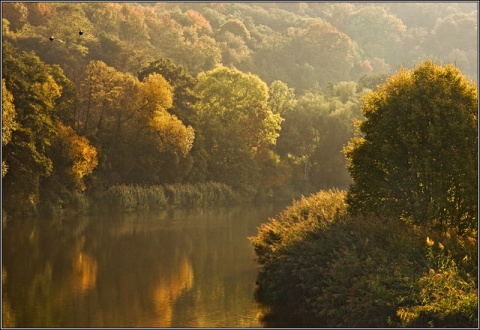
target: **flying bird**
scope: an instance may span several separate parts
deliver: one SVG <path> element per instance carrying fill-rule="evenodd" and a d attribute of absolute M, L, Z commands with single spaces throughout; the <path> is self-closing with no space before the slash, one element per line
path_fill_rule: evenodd
<path fill-rule="evenodd" d="M 54 37 L 55 36 L 50 36 L 49 39 L 51 41 L 57 40 L 63 43 L 64 43 L 66 42 L 62 40 Z"/>
<path fill-rule="evenodd" d="M 63 43 L 64 43 L 66 42 L 60 39 L 56 39 L 54 36 L 50 36 L 49 39 L 51 41 L 57 40 Z M 80 36 L 84 34 L 84 32 L 81 28 L 78 33 L 79 33 Z"/>

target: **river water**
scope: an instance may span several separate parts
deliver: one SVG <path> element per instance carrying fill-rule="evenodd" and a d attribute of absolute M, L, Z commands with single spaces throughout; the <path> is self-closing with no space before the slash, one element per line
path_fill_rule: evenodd
<path fill-rule="evenodd" d="M 72 217 L 68 218 L 4 221 L 2 232 L 2 311 L 3 327 L 222 327 L 265 327 L 261 318 L 266 309 L 255 302 L 254 295 L 257 267 L 253 248 L 247 237 L 256 235 L 258 226 L 285 208 L 288 203 L 257 206 L 250 205 L 169 210 L 155 213 L 109 214 Z"/>

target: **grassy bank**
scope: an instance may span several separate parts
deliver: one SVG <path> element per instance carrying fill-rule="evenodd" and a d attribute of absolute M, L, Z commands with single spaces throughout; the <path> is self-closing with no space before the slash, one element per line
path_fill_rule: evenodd
<path fill-rule="evenodd" d="M 353 218 L 346 214 L 345 191 L 323 191 L 307 198 L 303 198 L 260 227 L 257 235 L 250 238 L 258 258 L 259 267 L 257 297 L 259 301 L 272 305 L 287 305 L 293 314 L 310 319 L 312 323 L 324 327 L 477 327 L 477 242 L 476 233 L 460 236 L 452 229 L 443 235 L 426 228 L 407 224 L 398 219 L 384 219 L 376 217 Z"/>
<path fill-rule="evenodd" d="M 110 210 L 128 211 L 142 211 L 163 209 L 170 206 L 177 207 L 185 207 L 205 205 L 224 205 L 240 201 L 240 196 L 225 184 L 213 182 L 208 183 L 186 184 L 158 185 L 152 186 L 137 186 L 117 185 L 112 187 L 105 192 L 99 195 L 95 203 Z"/>

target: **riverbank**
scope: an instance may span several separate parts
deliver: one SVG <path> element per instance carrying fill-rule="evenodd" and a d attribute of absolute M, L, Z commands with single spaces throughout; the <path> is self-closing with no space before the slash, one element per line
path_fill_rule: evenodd
<path fill-rule="evenodd" d="M 292 317 L 308 319 L 322 327 L 475 327 L 478 321 L 477 272 L 477 234 L 472 232 L 461 235 L 453 228 L 444 233 L 438 233 L 430 228 L 411 225 L 399 219 L 388 219 L 376 217 L 351 217 L 346 213 L 345 191 L 322 191 L 307 198 L 303 198 L 260 227 L 257 235 L 250 238 L 258 258 L 259 269 L 256 296 L 259 301 L 270 306 L 281 306 L 291 311 Z"/>
<path fill-rule="evenodd" d="M 38 209 L 31 212 L 32 215 L 53 216 L 58 216 L 64 214 L 84 214 L 93 212 L 104 211 L 131 212 L 160 210 L 173 207 L 189 207 L 215 205 L 230 205 L 245 202 L 245 197 L 235 191 L 229 186 L 225 184 L 216 182 L 205 182 L 207 183 L 184 184 L 174 184 L 143 186 L 137 185 L 114 185 L 105 191 L 88 194 L 67 192 L 64 193 L 62 202 L 58 202 L 57 204 L 47 203 L 39 205 Z"/>
<path fill-rule="evenodd" d="M 105 191 L 87 192 L 73 192 L 64 190 L 59 193 L 62 197 L 56 199 L 55 204 L 50 200 L 38 203 L 34 206 L 17 213 L 9 213 L 2 209 L 2 216 L 11 219 L 29 217 L 39 217 L 46 218 L 103 212 L 120 212 L 124 213 L 157 211 L 175 208 L 185 208 L 209 206 L 242 205 L 257 205 L 267 203 L 289 203 L 299 196 L 302 196 L 300 192 L 277 193 L 274 197 L 266 193 L 259 193 L 252 196 L 235 190 L 227 184 L 211 181 L 212 182 L 154 185 L 114 185 Z"/>

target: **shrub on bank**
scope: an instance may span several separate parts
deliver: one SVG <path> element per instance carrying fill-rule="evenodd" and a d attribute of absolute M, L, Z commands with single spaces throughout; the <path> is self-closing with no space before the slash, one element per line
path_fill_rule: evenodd
<path fill-rule="evenodd" d="M 397 314 L 401 319 L 403 326 L 416 327 L 455 327 L 462 328 L 478 326 L 478 240 L 475 232 L 470 232 L 459 235 L 458 230 L 453 228 L 442 234 L 431 232 L 426 236 L 425 249 L 428 268 L 423 272 L 416 284 L 416 304 L 398 309 Z"/>
<path fill-rule="evenodd" d="M 435 273 L 447 271 L 444 267 L 449 259 L 457 259 L 464 253 L 469 254 L 469 258 L 477 258 L 473 248 L 477 244 L 470 239 L 471 248 L 453 238 L 444 254 L 432 254 L 425 240 L 427 229 L 410 225 L 396 218 L 386 219 L 375 217 L 351 217 L 346 214 L 345 191 L 323 191 L 296 202 L 277 217 L 260 226 L 257 236 L 250 238 L 257 254 L 259 266 L 257 296 L 260 301 L 272 305 L 288 305 L 293 313 L 310 319 L 323 327 L 373 327 L 431 325 L 452 325 L 451 320 L 455 320 L 455 325 L 476 324 L 476 315 L 471 314 L 479 306 L 473 295 L 477 287 L 476 282 L 467 280 L 476 274 L 476 267 L 465 262 L 460 269 L 448 268 L 448 274 L 441 278 L 449 283 L 449 291 L 432 294 L 436 289 L 430 285 L 429 269 L 435 269 Z M 454 302 L 460 304 L 456 311 L 452 306 Z M 467 297 L 460 298 L 459 292 L 467 293 Z"/>
<path fill-rule="evenodd" d="M 89 212 L 90 208 L 90 203 L 88 197 L 84 194 L 80 192 L 70 192 L 62 189 L 62 199 L 58 198 L 53 198 L 46 201 L 40 204 L 38 208 L 33 208 L 33 215 L 40 215 L 43 217 L 58 217 L 63 216 L 67 214 L 84 214 Z"/>

